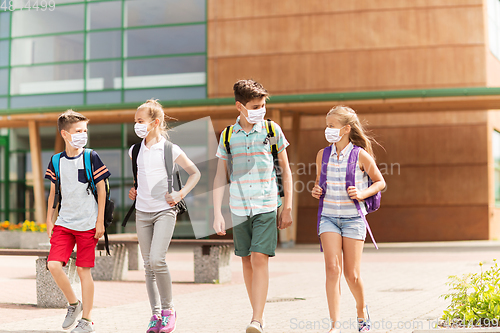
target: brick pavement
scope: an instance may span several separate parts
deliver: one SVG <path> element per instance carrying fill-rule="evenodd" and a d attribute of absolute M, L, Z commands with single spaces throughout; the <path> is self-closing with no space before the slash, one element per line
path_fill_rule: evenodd
<path fill-rule="evenodd" d="M 455 242 L 451 243 L 381 244 L 381 250 L 377 251 L 368 243 L 363 258 L 362 275 L 365 285 L 366 298 L 377 332 L 410 332 L 415 328 L 428 328 L 429 323 L 439 317 L 447 302 L 438 297 L 447 291 L 445 284 L 449 275 L 479 270 L 478 261 L 490 262 L 499 255 L 500 242 Z M 279 249 L 276 257 L 270 260 L 270 281 L 269 300 L 283 300 L 279 302 L 269 302 L 266 306 L 266 332 L 272 333 L 291 332 L 327 332 L 323 327 L 328 314 L 324 285 L 325 281 L 323 257 L 316 246 L 300 246 L 293 249 Z M 251 311 L 241 273 L 241 264 L 238 258 L 232 257 L 233 282 L 224 285 L 194 284 L 192 251 L 185 247 L 173 247 L 166 257 L 173 277 L 174 299 L 179 316 L 177 332 L 243 332 L 250 319 Z M 34 273 L 34 257 L 0 257 L 0 332 L 36 333 L 47 332 L 63 332 L 60 327 L 65 314 L 65 309 L 39 309 L 35 306 L 36 300 Z M 149 303 L 146 296 L 143 272 L 129 272 L 128 280 L 121 282 L 96 281 L 96 298 L 93 318 L 98 332 L 144 332 L 150 315 Z M 354 323 L 355 316 L 354 300 L 343 279 L 341 309 L 342 321 Z M 343 329 L 343 332 L 355 332 L 355 329 Z M 295 298 L 306 299 L 290 301 Z"/>

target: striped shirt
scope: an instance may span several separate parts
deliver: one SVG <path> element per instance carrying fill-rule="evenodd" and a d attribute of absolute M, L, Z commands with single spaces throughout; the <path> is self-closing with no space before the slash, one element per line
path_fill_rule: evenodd
<path fill-rule="evenodd" d="M 233 128 L 233 132 L 230 141 L 230 148 L 233 161 L 233 171 L 231 175 L 230 194 L 230 208 L 233 215 L 240 216 L 251 216 L 259 214 L 271 212 L 277 209 L 279 202 L 278 190 L 274 168 L 273 158 L 271 152 L 271 147 L 268 142 L 264 143 L 267 136 L 266 121 L 255 124 L 249 133 L 245 132 L 240 125 L 239 116 Z M 278 141 L 278 153 L 281 153 L 289 144 L 284 135 L 279 125 L 275 124 L 275 130 Z M 228 155 L 224 146 L 224 139 L 221 133 L 221 135 L 216 156 L 223 160 L 228 161 Z"/>
<path fill-rule="evenodd" d="M 354 144 L 350 143 L 339 154 L 338 156 L 335 145 L 332 146 L 332 151 L 327 168 L 327 188 L 324 200 L 322 215 L 326 216 L 341 217 L 351 217 L 360 216 L 352 199 L 350 199 L 346 189 L 345 179 L 348 159 Z M 361 191 L 368 188 L 368 175 L 360 169 L 358 162 L 355 170 L 355 180 L 356 188 Z M 360 206 L 364 215 L 367 214 L 366 209 L 364 204 L 361 204 Z"/>

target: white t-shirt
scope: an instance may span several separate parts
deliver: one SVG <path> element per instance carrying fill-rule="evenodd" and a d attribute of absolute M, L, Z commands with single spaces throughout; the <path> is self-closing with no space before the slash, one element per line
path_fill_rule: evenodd
<path fill-rule="evenodd" d="M 98 206 L 93 194 L 87 190 L 88 184 L 83 163 L 83 152 L 77 156 L 69 158 L 63 150 L 59 162 L 61 198 L 61 207 L 55 224 L 72 230 L 81 231 L 87 231 L 95 228 L 98 212 Z M 91 161 L 93 169 L 94 180 L 96 184 L 104 179 L 109 177 L 110 173 L 107 168 L 102 162 L 96 152 L 92 150 Z M 48 166 L 45 177 L 55 184 L 56 180 L 55 171 L 51 159 Z"/>
<path fill-rule="evenodd" d="M 172 208 L 166 201 L 165 196 L 168 190 L 167 173 L 165 166 L 164 147 L 166 139 L 162 137 L 160 141 L 149 148 L 146 147 L 144 140 L 142 141 L 137 160 L 137 179 L 138 185 L 136 201 L 136 209 L 143 212 L 157 212 Z M 173 159 L 174 163 L 183 152 L 178 145 L 173 144 L 172 149 Z M 132 157 L 132 146 L 129 150 L 129 156 Z"/>

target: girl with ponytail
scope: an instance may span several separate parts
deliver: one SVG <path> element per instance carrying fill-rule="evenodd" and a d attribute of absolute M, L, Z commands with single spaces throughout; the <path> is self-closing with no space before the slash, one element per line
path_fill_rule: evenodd
<path fill-rule="evenodd" d="M 331 145 L 331 152 L 326 169 L 326 189 L 323 199 L 323 206 L 319 220 L 318 232 L 324 253 L 326 270 L 326 290 L 331 323 L 331 332 L 340 332 L 340 281 L 342 270 L 349 287 L 356 301 L 358 324 L 359 332 L 370 331 L 371 325 L 367 307 L 365 303 L 363 283 L 360 274 L 361 257 L 366 236 L 366 226 L 355 205 L 353 200 L 361 201 L 377 193 L 385 188 L 385 181 L 375 162 L 372 144 L 373 140 L 365 131 L 354 110 L 345 106 L 336 106 L 327 113 L 326 120 L 325 138 Z M 347 162 L 354 145 L 360 147 L 358 159 L 358 163 L 355 168 L 355 186 L 349 186 L 346 191 L 346 178 Z M 318 153 L 316 158 L 317 172 L 316 184 L 311 195 L 318 200 L 323 196 L 323 189 L 319 184 L 323 160 L 323 148 Z M 361 212 L 366 215 L 366 208 L 362 205 Z M 374 182 L 369 186 L 368 176 Z"/>
<path fill-rule="evenodd" d="M 152 311 L 152 315 L 146 333 L 169 333 L 175 331 L 177 315 L 173 305 L 172 288 L 172 281 L 166 261 L 166 255 L 174 230 L 177 214 L 176 204 L 182 200 L 195 186 L 200 178 L 200 171 L 181 149 L 178 145 L 172 144 L 172 161 L 188 173 L 189 177 L 184 187 L 178 191 L 174 190 L 169 194 L 167 183 L 167 173 L 164 154 L 169 152 L 166 141 L 168 137 L 167 133 L 166 116 L 160 103 L 156 100 L 148 100 L 136 110 L 134 130 L 138 137 L 143 139 L 136 154 L 137 174 L 137 189 L 133 186 L 129 192 L 129 198 L 136 201 L 136 226 L 139 245 L 144 262 L 146 281 L 146 287 Z M 134 163 L 134 144 L 129 151 L 129 155 Z"/>

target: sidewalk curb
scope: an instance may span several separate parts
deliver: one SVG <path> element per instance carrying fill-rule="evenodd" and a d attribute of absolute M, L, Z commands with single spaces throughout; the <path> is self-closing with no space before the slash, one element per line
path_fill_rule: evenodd
<path fill-rule="evenodd" d="M 457 333 L 455 332 L 465 333 L 486 332 L 492 333 L 495 332 L 500 332 L 500 327 L 491 327 L 489 328 L 436 328 L 428 330 L 416 330 L 412 332 L 415 333 L 427 333 L 446 332 L 450 332 Z"/>

